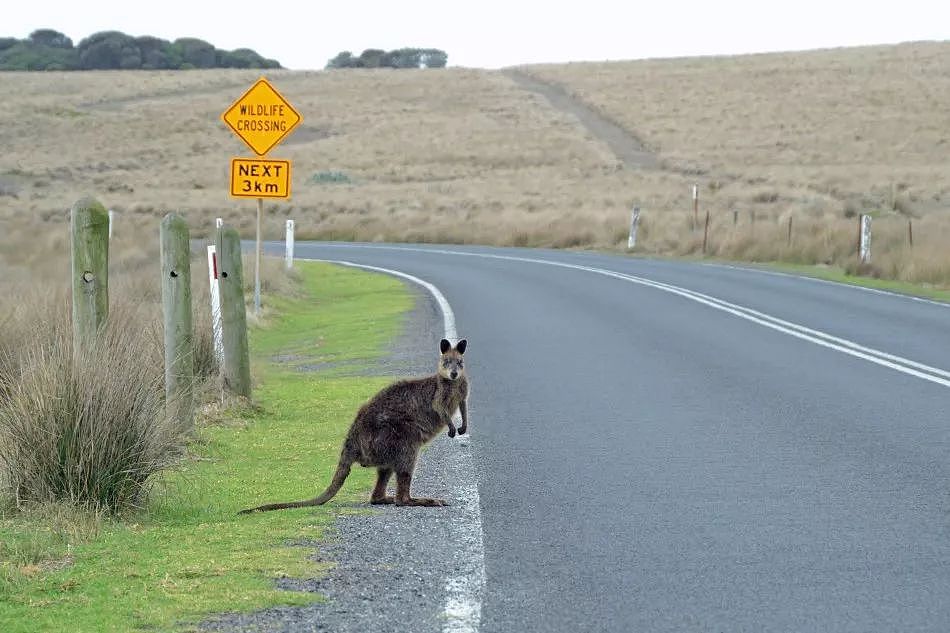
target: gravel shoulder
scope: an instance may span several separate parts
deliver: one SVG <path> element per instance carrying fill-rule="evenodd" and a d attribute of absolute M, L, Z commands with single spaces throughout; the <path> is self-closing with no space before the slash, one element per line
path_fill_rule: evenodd
<path fill-rule="evenodd" d="M 472 482 L 472 445 L 468 436 L 450 439 L 444 433 L 423 451 L 413 482 L 413 494 L 444 498 L 451 504 L 446 508 L 373 507 L 366 503 L 334 505 L 340 511 L 334 531 L 322 542 L 296 544 L 302 547 L 318 547 L 311 557 L 316 561 L 336 563 L 334 568 L 322 578 L 274 580 L 281 588 L 317 592 L 327 600 L 304 607 L 278 607 L 247 614 L 222 614 L 203 623 L 200 628 L 207 631 L 250 631 L 419 632 L 442 631 L 446 624 L 447 578 L 466 573 L 462 551 L 471 535 L 459 534 L 459 526 L 470 525 L 472 510 L 458 500 L 457 482 Z M 442 326 L 441 314 L 429 294 L 408 284 L 415 297 L 415 308 L 407 314 L 403 327 L 383 362 L 372 369 L 372 373 L 399 378 L 433 372 Z"/>

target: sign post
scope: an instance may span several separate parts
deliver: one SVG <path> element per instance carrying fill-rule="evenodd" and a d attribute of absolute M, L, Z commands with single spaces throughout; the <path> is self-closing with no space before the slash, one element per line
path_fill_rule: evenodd
<path fill-rule="evenodd" d="M 224 112 L 221 118 L 261 159 L 232 158 L 231 165 L 230 192 L 233 197 L 248 197 L 257 199 L 257 214 L 255 282 L 254 302 L 255 314 L 259 315 L 261 310 L 261 290 L 260 273 L 262 253 L 262 222 L 264 198 L 289 198 L 291 164 L 289 160 L 276 160 L 264 158 L 268 152 L 285 138 L 301 121 L 302 117 L 290 104 L 263 76 Z"/>

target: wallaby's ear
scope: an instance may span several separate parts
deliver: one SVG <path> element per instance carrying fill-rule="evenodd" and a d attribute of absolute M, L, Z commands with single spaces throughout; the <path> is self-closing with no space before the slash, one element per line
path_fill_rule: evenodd
<path fill-rule="evenodd" d="M 465 350 L 467 346 L 467 341 L 466 339 L 462 339 L 457 343 L 456 348 L 456 349 L 460 355 L 464 354 Z"/>
<path fill-rule="evenodd" d="M 451 343 L 446 339 L 442 339 L 440 343 L 440 350 L 442 354 L 445 354 L 450 348 L 451 350 Z"/>

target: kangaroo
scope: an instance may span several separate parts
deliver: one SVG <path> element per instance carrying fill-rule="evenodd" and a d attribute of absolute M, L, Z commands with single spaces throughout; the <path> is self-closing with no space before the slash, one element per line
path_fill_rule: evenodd
<path fill-rule="evenodd" d="M 435 507 L 448 505 L 445 500 L 410 496 L 410 484 L 420 449 L 447 426 L 449 437 L 466 433 L 468 424 L 467 409 L 468 383 L 462 358 L 468 342 L 462 338 L 454 348 L 447 339 L 440 341 L 440 360 L 436 374 L 420 378 L 398 381 L 384 388 L 360 408 L 344 442 L 337 470 L 329 486 L 323 493 L 309 500 L 268 504 L 244 510 L 238 514 L 322 505 L 331 499 L 341 488 L 354 463 L 377 468 L 377 479 L 369 503 Z M 387 496 L 387 484 L 395 472 L 397 486 L 395 496 Z M 451 419 L 456 411 L 461 411 L 462 423 L 457 430 Z"/>

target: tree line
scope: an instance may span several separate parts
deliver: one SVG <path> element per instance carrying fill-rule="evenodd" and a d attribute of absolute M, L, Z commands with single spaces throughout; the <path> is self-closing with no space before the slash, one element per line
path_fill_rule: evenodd
<path fill-rule="evenodd" d="M 355 56 L 349 51 L 342 51 L 333 58 L 329 60 L 326 69 L 352 68 L 394 68 L 398 69 L 415 68 L 442 68 L 446 66 L 448 57 L 447 52 L 438 49 L 402 48 L 390 51 L 386 51 L 379 49 L 366 49 L 359 56 Z"/>
<path fill-rule="evenodd" d="M 194 38 L 180 38 L 172 41 L 150 36 L 134 37 L 118 31 L 99 32 L 81 40 L 77 46 L 64 34 L 51 29 L 37 29 L 26 39 L 0 38 L 0 70 L 27 71 L 50 70 L 99 70 L 112 69 L 179 70 L 201 68 L 281 68 L 279 61 L 264 58 L 253 50 L 245 48 L 229 51 L 218 49 L 208 42 Z"/>

